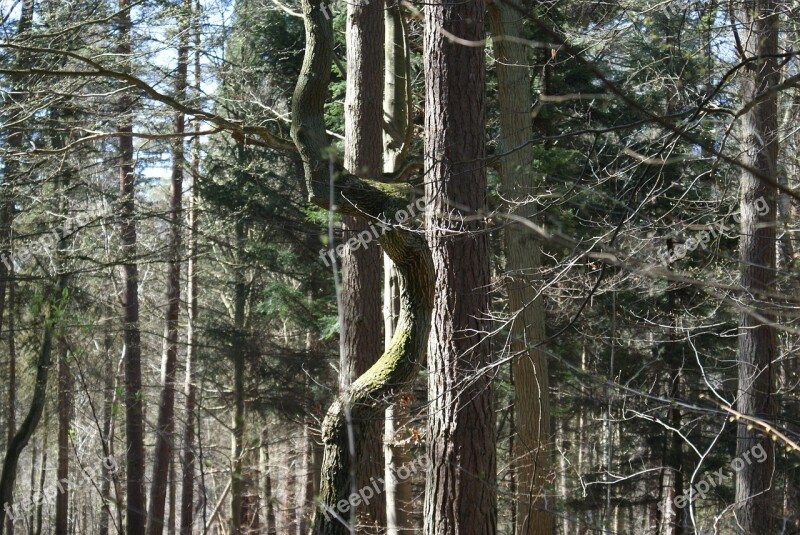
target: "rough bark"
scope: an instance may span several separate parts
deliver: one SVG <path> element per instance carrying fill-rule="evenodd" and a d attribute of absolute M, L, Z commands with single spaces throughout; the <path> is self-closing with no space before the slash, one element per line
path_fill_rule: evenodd
<path fill-rule="evenodd" d="M 388 230 L 381 239 L 381 245 L 397 265 L 401 287 L 401 311 L 397 330 L 392 345 L 368 371 L 351 384 L 348 390 L 338 396 L 330 408 L 323 423 L 324 454 L 322 472 L 320 506 L 315 515 L 313 533 L 318 534 L 337 534 L 350 533 L 348 527 L 331 514 L 340 500 L 344 500 L 350 492 L 352 461 L 347 453 L 347 429 L 344 408 L 349 405 L 354 422 L 367 421 L 382 417 L 385 407 L 417 372 L 429 335 L 433 295 L 433 279 L 430 253 L 424 240 L 418 234 L 393 225 L 395 218 L 407 208 L 411 187 L 407 184 L 385 184 L 363 179 L 341 172 L 334 177 L 329 174 L 331 166 L 324 156 L 329 145 L 324 124 L 324 107 L 332 63 L 333 35 L 331 22 L 321 8 L 321 0 L 303 0 L 302 7 L 305 23 L 306 49 L 303 65 L 292 101 L 292 137 L 303 162 L 305 176 L 311 202 L 325 207 L 336 206 L 345 214 L 356 215 L 362 213 L 386 221 Z M 356 425 L 353 430 L 358 445 L 361 429 Z M 332 189 L 331 178 L 335 178 Z"/>
<path fill-rule="evenodd" d="M 169 203 L 169 217 L 170 227 L 168 248 L 165 336 L 161 375 L 162 388 L 160 398 L 150 496 L 147 535 L 158 535 L 163 534 L 165 506 L 168 490 L 169 467 L 173 459 L 175 389 L 177 364 L 181 274 L 181 249 L 183 218 L 183 182 L 185 114 L 177 111 L 174 117 L 174 132 L 178 135 L 173 142 L 171 184 Z M 175 96 L 179 101 L 186 98 L 188 63 L 189 14 L 192 0 L 184 0 L 179 27 L 181 37 L 178 49 L 178 61 L 175 85 Z"/>
<path fill-rule="evenodd" d="M 466 2 L 443 0 L 425 7 L 424 62 L 426 94 L 425 115 L 426 222 L 436 278 L 436 294 L 433 327 L 428 353 L 428 384 L 429 416 L 427 432 L 427 447 L 430 464 L 426 487 L 424 533 L 428 535 L 463 533 L 490 535 L 496 532 L 496 511 L 495 420 L 490 372 L 482 371 L 490 359 L 485 338 L 488 309 L 489 257 L 483 218 L 479 215 L 486 205 L 486 179 L 484 165 L 484 51 L 481 43 L 484 37 L 484 2 L 480 0 Z M 470 42 L 468 46 L 454 41 L 451 36 Z"/>
<path fill-rule="evenodd" d="M 119 207 L 120 240 L 123 263 L 121 267 L 122 277 L 123 336 L 125 351 L 126 466 L 126 514 L 127 522 L 126 531 L 128 535 L 141 535 L 145 530 L 146 519 L 142 375 L 141 370 L 141 348 L 139 322 L 138 270 L 135 260 L 137 245 L 135 203 L 135 192 L 134 157 L 132 132 L 131 97 L 124 93 L 119 100 L 119 120 L 116 129 L 120 132 L 119 143 L 120 192 Z M 119 44 L 117 50 L 126 71 L 131 71 L 131 25 L 129 0 L 119 0 L 119 11 L 117 18 Z"/>
<path fill-rule="evenodd" d="M 357 0 L 347 3 L 346 43 L 347 47 L 347 73 L 346 80 L 344 165 L 347 170 L 360 176 L 377 177 L 382 173 L 383 73 L 383 5 L 380 1 Z M 377 361 L 383 349 L 381 324 L 374 319 L 380 316 L 382 255 L 377 243 L 371 243 L 357 248 L 346 247 L 342 256 L 342 321 L 340 339 L 340 391 L 345 391 L 351 383 Z M 355 465 L 357 489 L 370 484 L 370 478 L 379 476 L 383 468 L 380 421 L 355 423 L 363 427 L 363 455 Z M 385 524 L 385 513 L 383 499 L 377 498 L 351 511 L 360 530 L 375 531 L 369 527 Z M 363 217 L 344 216 L 343 221 L 343 242 L 349 240 L 367 228 L 369 222 Z"/>
<path fill-rule="evenodd" d="M 775 417 L 774 382 L 774 363 L 777 357 L 777 338 L 774 326 L 774 306 L 769 295 L 775 287 L 776 233 L 776 189 L 744 169 L 741 176 L 740 200 L 741 226 L 740 249 L 740 283 L 745 294 L 739 332 L 739 379 L 737 409 L 742 414 L 770 421 Z M 773 442 L 758 429 L 743 421 L 738 425 L 737 456 L 742 457 L 754 447 L 761 445 L 768 454 L 764 462 L 745 463 L 745 468 L 736 472 L 736 520 L 745 534 L 772 533 L 775 525 L 771 490 L 775 456 Z M 778 129 L 777 94 L 773 93 L 760 100 L 742 119 L 742 162 L 776 182 L 777 177 Z M 778 0 L 744 1 L 741 17 L 744 28 L 742 42 L 747 58 L 774 55 L 778 50 L 779 13 L 782 3 Z M 748 105 L 762 92 L 779 81 L 779 62 L 774 56 L 747 62 L 742 80 L 742 101 Z"/>
<path fill-rule="evenodd" d="M 518 535 L 552 534 L 554 519 L 549 510 L 553 503 L 546 498 L 551 484 L 552 459 L 550 427 L 548 366 L 546 356 L 537 345 L 545 339 L 545 320 L 543 303 L 540 294 L 542 285 L 538 273 L 541 263 L 541 245 L 532 231 L 511 221 L 505 228 L 504 240 L 506 284 L 510 314 L 514 315 L 511 327 L 511 354 L 518 355 L 513 362 L 515 439 L 516 516 L 514 532 Z M 531 71 L 521 15 L 515 9 L 502 2 L 491 2 L 489 7 L 498 81 L 500 116 L 499 152 L 504 155 L 500 160 L 501 195 L 507 202 L 503 209 L 527 219 L 533 217 L 537 209 L 535 199 L 540 187 L 534 168 L 533 125 L 531 115 Z"/>

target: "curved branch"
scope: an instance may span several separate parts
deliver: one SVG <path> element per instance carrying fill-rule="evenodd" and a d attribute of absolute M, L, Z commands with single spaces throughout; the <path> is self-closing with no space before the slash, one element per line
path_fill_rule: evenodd
<path fill-rule="evenodd" d="M 358 463 L 361 427 L 381 417 L 385 408 L 418 371 L 427 343 L 432 312 L 434 279 L 431 255 L 423 235 L 414 231 L 395 226 L 380 238 L 381 245 L 396 264 L 399 276 L 401 304 L 397 330 L 390 346 L 375 364 L 338 397 L 329 409 L 323 423 L 322 436 L 324 447 L 320 508 L 315 516 L 313 531 L 315 535 L 349 534 L 349 529 L 342 519 L 348 513 L 337 506 L 346 502 L 350 491 L 351 463 Z M 407 205 L 412 186 L 406 183 L 385 183 L 362 179 L 340 170 L 331 177 L 330 167 L 333 157 L 324 122 L 324 105 L 327 97 L 333 53 L 333 31 L 331 22 L 320 8 L 321 0 L 303 0 L 302 7 L 305 23 L 306 44 L 304 61 L 292 100 L 292 136 L 303 162 L 305 178 L 311 202 L 343 213 L 390 221 Z M 356 459 L 351 459 L 348 453 L 348 410 L 356 441 Z"/>

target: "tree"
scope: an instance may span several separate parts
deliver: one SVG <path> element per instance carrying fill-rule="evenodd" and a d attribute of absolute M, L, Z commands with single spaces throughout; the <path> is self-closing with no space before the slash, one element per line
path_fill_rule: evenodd
<path fill-rule="evenodd" d="M 504 243 L 509 311 L 511 315 L 511 342 L 509 350 L 513 358 L 515 440 L 514 445 L 516 516 L 515 523 L 517 535 L 551 534 L 553 530 L 553 516 L 548 509 L 553 501 L 547 499 L 551 469 L 551 446 L 548 369 L 546 356 L 539 346 L 545 339 L 545 322 L 541 283 L 538 272 L 541 266 L 541 245 L 529 228 L 512 220 L 505 228 Z M 521 15 L 505 2 L 493 2 L 488 8 L 497 70 L 500 120 L 500 173 L 505 212 L 536 222 L 537 207 L 535 199 L 541 187 L 541 179 L 534 170 L 533 124 L 531 117 L 531 75 Z"/>
<path fill-rule="evenodd" d="M 347 66 L 344 126 L 345 132 L 344 168 L 359 176 L 375 178 L 381 175 L 383 166 L 382 126 L 383 122 L 383 63 L 384 11 L 381 1 L 360 0 L 347 3 L 347 23 L 346 30 Z M 342 304 L 340 332 L 340 390 L 344 391 L 376 362 L 382 352 L 383 342 L 379 319 L 381 310 L 382 254 L 376 243 L 357 248 L 345 247 L 342 256 Z M 378 476 L 383 469 L 380 419 L 356 424 L 364 427 L 362 454 L 356 462 L 353 484 L 354 491 L 371 484 L 370 479 Z M 382 526 L 385 522 L 385 509 L 382 499 L 376 498 L 369 503 L 350 511 L 350 518 L 354 519 L 359 530 L 371 533 L 375 526 Z M 370 222 L 364 217 L 344 216 L 342 239 L 344 243 L 366 230 Z M 355 445 L 348 445 L 348 450 L 352 455 Z"/>
<path fill-rule="evenodd" d="M 740 14 L 744 30 L 741 53 L 745 71 L 741 81 L 743 103 L 751 108 L 742 118 L 742 168 L 740 193 L 741 197 L 740 284 L 746 295 L 740 321 L 738 362 L 739 382 L 736 408 L 739 413 L 771 421 L 775 416 L 774 382 L 777 354 L 777 338 L 774 326 L 775 314 L 771 294 L 775 288 L 776 236 L 777 159 L 779 143 L 777 93 L 767 91 L 779 82 L 780 70 L 777 60 L 780 11 L 783 3 L 778 0 L 743 1 Z M 772 494 L 774 466 L 774 447 L 769 436 L 746 420 L 739 420 L 736 453 L 740 458 L 760 444 L 768 454 L 764 463 L 748 463 L 736 475 L 736 519 L 743 532 L 749 534 L 772 532 L 775 525 Z"/>
<path fill-rule="evenodd" d="M 169 467 L 173 461 L 175 387 L 177 367 L 179 327 L 178 323 L 181 305 L 180 292 L 182 262 L 183 194 L 185 114 L 179 110 L 174 116 L 174 132 L 177 137 L 173 140 L 172 159 L 171 188 L 169 202 L 170 231 L 168 249 L 168 260 L 164 348 L 162 359 L 162 386 L 158 417 L 147 527 L 147 535 L 161 535 L 163 529 Z M 175 84 L 175 99 L 182 100 L 186 99 L 188 68 L 189 36 L 191 0 L 184 0 L 178 26 L 179 37 L 177 73 Z"/>
<path fill-rule="evenodd" d="M 188 317 L 186 339 L 186 366 L 184 386 L 185 404 L 185 418 L 183 438 L 183 469 L 182 476 L 180 534 L 185 535 L 191 534 L 194 517 L 195 444 L 196 398 L 195 373 L 197 346 L 198 310 L 198 262 L 197 258 L 198 248 L 198 205 L 197 184 L 200 168 L 200 138 L 196 135 L 192 140 L 192 144 L 188 212 L 188 224 L 187 255 L 188 259 L 187 278 L 187 301 Z M 200 95 L 201 74 L 200 51 L 201 38 L 199 25 L 200 5 L 199 0 L 194 5 L 192 29 L 194 33 L 193 63 L 194 67 L 194 93 Z M 199 131 L 199 124 L 195 122 L 195 132 Z"/>
<path fill-rule="evenodd" d="M 436 277 L 436 294 L 432 334 L 428 350 L 428 400 L 427 452 L 431 465 L 427 480 L 424 514 L 426 535 L 440 535 L 465 532 L 490 535 L 496 532 L 495 463 L 495 419 L 487 339 L 489 262 L 487 237 L 485 233 L 486 177 L 484 165 L 484 47 L 477 44 L 483 39 L 484 1 L 458 2 L 443 0 L 426 7 L 424 40 L 425 112 L 426 224 Z"/>
<path fill-rule="evenodd" d="M 119 134 L 119 182 L 120 188 L 119 209 L 120 241 L 124 262 L 121 269 L 122 274 L 123 339 L 125 351 L 125 382 L 127 482 L 126 529 L 127 535 L 140 535 L 145 532 L 146 518 L 145 487 L 145 467 L 141 357 L 141 338 L 139 326 L 139 314 L 138 267 L 135 260 L 137 245 L 135 195 L 136 189 L 135 184 L 132 117 L 131 110 L 133 101 L 128 93 L 122 93 L 119 99 L 119 121 L 117 127 Z M 130 9 L 128 0 L 119 0 L 119 11 L 117 15 L 118 38 L 117 53 L 121 57 L 123 72 L 130 73 L 132 62 L 132 45 Z"/>

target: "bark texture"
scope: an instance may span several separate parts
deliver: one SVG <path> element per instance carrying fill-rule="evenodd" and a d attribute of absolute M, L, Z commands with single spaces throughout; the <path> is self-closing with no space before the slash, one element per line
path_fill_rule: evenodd
<path fill-rule="evenodd" d="M 744 294 L 739 333 L 739 380 L 737 409 L 740 413 L 769 421 L 774 419 L 776 408 L 774 397 L 774 368 L 777 357 L 777 336 L 773 324 L 775 317 L 770 293 L 775 289 L 776 232 L 776 189 L 744 169 L 741 176 L 741 195 L 740 282 Z M 736 520 L 745 534 L 773 533 L 775 525 L 771 488 L 775 458 L 773 442 L 758 429 L 743 421 L 738 426 L 736 456 L 742 458 L 754 447 L 761 445 L 767 453 L 766 461 L 748 463 L 736 473 Z M 748 105 L 762 92 L 779 81 L 778 60 L 774 56 L 778 50 L 779 12 L 782 8 L 779 0 L 744 1 L 741 15 L 744 31 L 742 43 L 746 58 L 763 57 L 748 62 L 742 80 L 742 101 Z M 742 161 L 773 181 L 777 181 L 778 129 L 777 92 L 760 99 L 742 118 Z"/>
<path fill-rule="evenodd" d="M 552 505 L 547 496 L 551 483 L 552 454 L 551 450 L 548 367 L 546 355 L 536 346 L 545 339 L 545 314 L 540 292 L 542 285 L 538 272 L 541 265 L 541 244 L 530 230 L 511 220 L 505 227 L 504 239 L 506 288 L 512 318 L 510 354 L 518 355 L 513 364 L 515 438 L 514 442 L 516 510 L 515 529 L 517 535 L 552 534 L 555 519 L 548 510 Z M 500 159 L 500 174 L 505 211 L 527 219 L 533 218 L 537 210 L 535 199 L 540 186 L 533 168 L 534 161 L 533 126 L 531 115 L 531 71 L 521 15 L 517 10 L 503 2 L 491 2 L 488 11 L 490 18 L 496 64 L 500 113 L 500 133 L 497 150 L 504 156 Z"/>
<path fill-rule="evenodd" d="M 333 32 L 331 22 L 323 11 L 319 0 L 303 0 L 302 5 L 305 24 L 306 49 L 303 65 L 292 101 L 292 136 L 302 160 L 310 200 L 321 207 L 338 206 L 343 213 L 354 215 L 363 213 L 387 222 L 388 231 L 381 239 L 381 244 L 397 265 L 401 287 L 401 312 L 397 331 L 391 346 L 372 367 L 339 396 L 330 408 L 323 423 L 322 437 L 324 445 L 320 499 L 320 507 L 315 514 L 313 531 L 315 535 L 351 533 L 337 507 L 350 494 L 352 461 L 347 452 L 347 428 L 344 408 L 350 406 L 353 422 L 382 419 L 384 408 L 417 372 L 428 338 L 433 297 L 433 274 L 430 253 L 424 240 L 419 234 L 391 225 L 398 213 L 406 208 L 411 191 L 409 184 L 387 184 L 361 179 L 344 172 L 337 172 L 333 178 L 330 173 L 332 165 L 325 158 L 328 142 L 323 117 L 332 60 Z M 358 445 L 361 431 L 356 425 L 353 430 Z"/>
<path fill-rule="evenodd" d="M 428 353 L 429 382 L 428 386 L 429 412 L 427 435 L 427 449 L 431 467 L 428 473 L 424 511 L 426 535 L 462 534 L 488 535 L 496 533 L 496 513 L 495 418 L 490 374 L 483 369 L 489 361 L 488 347 L 485 341 L 489 275 L 488 248 L 484 221 L 480 214 L 486 204 L 486 178 L 484 166 L 484 52 L 483 48 L 485 3 L 481 0 L 441 0 L 426 6 L 424 39 L 425 103 L 425 175 L 427 206 L 426 220 L 436 279 L 436 295 L 433 326 Z"/>
<path fill-rule="evenodd" d="M 345 144 L 344 165 L 347 170 L 359 176 L 376 177 L 382 173 L 382 144 L 383 54 L 382 48 L 384 29 L 382 2 L 367 0 L 357 0 L 347 3 L 347 24 L 346 28 L 347 66 L 345 109 Z M 383 342 L 380 322 L 375 321 L 381 314 L 381 281 L 382 255 L 376 242 L 357 248 L 346 247 L 342 256 L 342 316 L 340 352 L 340 391 L 345 391 L 351 383 L 373 365 L 382 354 Z M 354 422 L 361 427 L 364 435 L 363 454 L 357 461 L 355 467 L 356 486 L 360 488 L 370 484 L 370 478 L 379 476 L 383 469 L 380 419 L 367 422 Z M 361 531 L 374 532 L 374 525 L 384 525 L 386 515 L 381 496 L 352 510 Z M 367 229 L 369 222 L 365 217 L 344 216 L 343 221 L 343 243 Z"/>

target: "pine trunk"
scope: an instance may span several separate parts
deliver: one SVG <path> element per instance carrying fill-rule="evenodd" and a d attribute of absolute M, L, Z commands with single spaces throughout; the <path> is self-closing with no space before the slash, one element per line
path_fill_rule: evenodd
<path fill-rule="evenodd" d="M 513 362 L 514 414 L 516 429 L 514 458 L 516 507 L 515 530 L 516 535 L 551 535 L 555 519 L 549 509 L 554 500 L 546 495 L 551 492 L 552 455 L 551 448 L 549 400 L 549 379 L 546 355 L 538 345 L 545 339 L 545 317 L 541 294 L 542 282 L 538 272 L 541 264 L 541 244 L 531 230 L 512 220 L 505 228 L 506 285 L 510 312 L 513 316 L 510 353 L 516 356 Z M 524 40 L 523 21 L 518 11 L 504 2 L 492 2 L 489 7 L 498 81 L 500 120 L 499 152 L 504 155 L 500 160 L 500 174 L 503 198 L 509 202 L 503 208 L 518 217 L 531 219 L 537 211 L 536 197 L 541 187 L 533 168 L 534 158 L 531 87 L 528 47 Z"/>
<path fill-rule="evenodd" d="M 384 26 L 382 1 L 357 0 L 347 3 L 346 43 L 347 47 L 347 67 L 345 107 L 345 169 L 361 176 L 377 177 L 382 173 L 383 75 L 383 45 Z M 342 316 L 340 354 L 340 391 L 344 392 L 353 382 L 376 362 L 382 353 L 383 345 L 380 322 L 374 320 L 380 316 L 382 254 L 376 242 L 358 248 L 346 247 L 342 256 Z M 382 431 L 379 420 L 354 424 L 363 426 L 363 454 L 355 459 L 355 489 L 370 485 L 370 478 L 379 477 L 383 469 L 381 441 Z M 354 508 L 350 512 L 361 532 L 372 533 L 376 524 L 382 526 L 386 520 L 383 499 L 377 498 L 368 503 Z M 368 222 L 365 218 L 345 216 L 343 220 L 343 239 L 345 243 L 367 229 Z"/>
<path fill-rule="evenodd" d="M 128 535 L 143 535 L 146 521 L 143 408 L 142 376 L 141 371 L 141 348 L 139 323 L 138 268 L 134 260 L 137 248 L 135 201 L 135 185 L 131 106 L 132 98 L 124 93 L 119 102 L 120 119 L 117 126 L 119 137 L 120 192 L 119 209 L 120 239 L 123 261 L 122 269 L 123 289 L 122 295 L 123 317 L 123 333 L 125 352 L 125 375 L 126 443 L 127 497 L 126 510 L 127 524 L 126 531 Z M 132 63 L 131 24 L 129 0 L 119 0 L 118 27 L 119 34 L 117 52 L 122 59 L 125 69 L 130 72 Z"/>
<path fill-rule="evenodd" d="M 776 331 L 771 323 L 775 318 L 773 298 L 769 298 L 775 287 L 776 233 L 776 189 L 745 168 L 741 177 L 740 284 L 744 292 L 739 334 L 739 379 L 737 409 L 741 414 L 770 422 L 774 420 L 776 408 L 774 396 L 774 364 L 778 356 Z M 777 93 L 760 95 L 768 88 L 778 83 L 780 72 L 776 55 L 778 51 L 779 13 L 783 10 L 780 0 L 745 1 L 741 14 L 744 31 L 742 40 L 747 58 L 760 56 L 765 58 L 746 62 L 742 82 L 742 100 L 749 105 L 758 98 L 758 102 L 742 118 L 742 162 L 764 177 L 777 181 L 778 129 Z M 770 438 L 750 422 L 742 419 L 738 426 L 736 455 L 743 460 L 755 448 L 762 447 L 767 455 L 765 462 L 747 462 L 736 473 L 736 520 L 744 534 L 773 533 L 776 526 L 772 491 L 775 456 L 774 447 Z"/>
<path fill-rule="evenodd" d="M 178 338 L 180 306 L 181 263 L 181 247 L 183 220 L 182 201 L 183 185 L 185 116 L 182 112 L 176 112 L 174 119 L 174 131 L 177 136 L 173 142 L 171 188 L 169 202 L 169 213 L 170 229 L 168 249 L 167 290 L 166 294 L 167 306 L 164 331 L 165 336 L 161 375 L 162 387 L 159 408 L 150 496 L 147 535 L 158 535 L 163 534 L 165 507 L 168 490 L 169 467 L 173 458 L 175 388 L 177 368 Z M 189 14 L 192 0 L 184 0 L 183 11 L 180 15 L 180 43 L 178 49 L 178 61 L 175 94 L 178 101 L 186 99 L 188 63 Z"/>
<path fill-rule="evenodd" d="M 424 42 L 425 102 L 425 184 L 427 202 L 427 229 L 435 273 L 436 288 L 431 337 L 428 347 L 428 389 L 429 411 L 427 434 L 427 448 L 430 465 L 426 486 L 424 534 L 429 535 L 447 535 L 458 533 L 493 535 L 496 531 L 496 478 L 495 419 L 491 379 L 494 372 L 485 370 L 490 358 L 486 340 L 488 307 L 489 259 L 484 219 L 475 215 L 486 209 L 486 176 L 484 166 L 484 47 L 484 1 L 443 0 L 426 6 Z M 470 44 L 454 42 L 451 35 Z"/>

